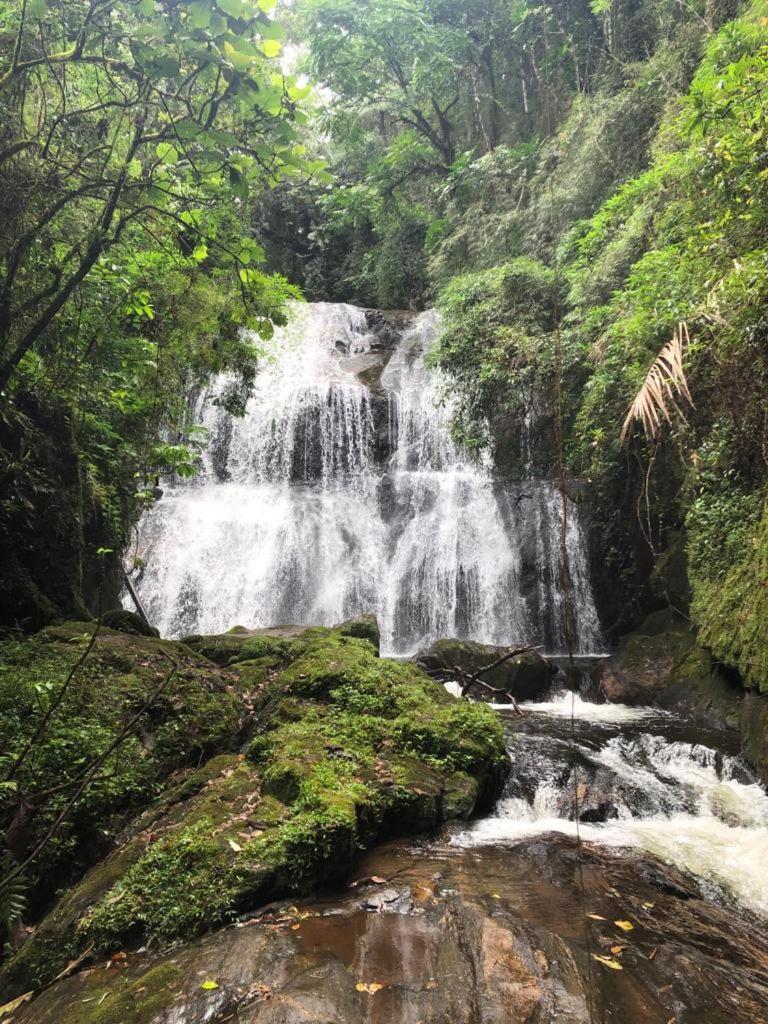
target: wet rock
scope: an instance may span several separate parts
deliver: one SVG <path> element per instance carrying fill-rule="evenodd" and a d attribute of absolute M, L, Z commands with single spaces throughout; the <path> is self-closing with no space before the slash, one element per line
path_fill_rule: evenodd
<path fill-rule="evenodd" d="M 411 891 L 408 886 L 401 890 L 387 888 L 375 891 L 370 894 L 362 901 L 361 905 L 365 910 L 383 913 L 408 913 L 413 910 L 414 905 L 411 896 Z"/>
<path fill-rule="evenodd" d="M 580 852 L 570 839 L 546 836 L 510 848 L 488 847 L 470 851 L 441 843 L 428 848 L 394 843 L 371 853 L 360 867 L 366 872 L 399 881 L 362 898 L 355 888 L 289 906 L 274 905 L 261 915 L 160 955 L 128 952 L 121 969 L 97 966 L 60 981 L 18 1011 L 13 1024 L 203 1024 L 230 1019 L 238 1024 L 418 1024 L 587 1023 L 662 1024 L 673 1019 L 683 1024 L 766 1024 L 768 1013 L 768 938 L 764 930 L 701 898 L 685 879 L 652 858 L 612 854 L 587 845 Z M 615 972 L 593 957 L 616 958 L 623 969 Z M 619 931 L 615 921 L 630 921 L 632 931 Z"/>
<path fill-rule="evenodd" d="M 554 666 L 535 652 L 527 652 L 505 662 L 483 676 L 483 681 L 503 692 L 510 693 L 519 700 L 533 700 L 543 698 L 551 686 L 556 670 Z M 457 667 L 471 674 L 492 663 L 505 654 L 510 649 L 451 638 L 439 640 L 416 659 L 418 665 L 429 673 L 437 672 L 448 673 Z M 472 694 L 483 700 L 483 693 Z"/>

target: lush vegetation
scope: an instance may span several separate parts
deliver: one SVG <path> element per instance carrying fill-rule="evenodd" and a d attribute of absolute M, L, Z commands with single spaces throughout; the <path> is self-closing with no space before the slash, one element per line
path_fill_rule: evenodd
<path fill-rule="evenodd" d="M 373 305 L 439 305 L 445 328 L 435 356 L 456 399 L 456 434 L 476 449 L 492 444 L 504 472 L 553 474 L 558 455 L 550 420 L 557 408 L 562 419 L 567 471 L 591 482 L 587 495 L 599 531 L 614 629 L 626 628 L 654 603 L 669 602 L 690 614 L 714 652 L 751 684 L 767 688 L 764 597 L 759 580 L 766 484 L 766 287 L 768 16 L 764 3 L 567 2 L 539 5 L 429 0 L 407 3 L 302 0 L 292 30 L 307 43 L 306 69 L 329 90 L 307 136 L 337 175 L 333 189 L 281 187 L 255 206 L 255 224 L 267 224 L 280 211 L 295 228 L 293 242 L 275 236 L 269 254 L 276 268 L 290 269 L 310 295 L 351 299 Z M 683 396 L 657 436 L 648 439 L 636 428 L 622 445 L 621 422 L 661 349 L 679 332 L 692 404 Z"/>

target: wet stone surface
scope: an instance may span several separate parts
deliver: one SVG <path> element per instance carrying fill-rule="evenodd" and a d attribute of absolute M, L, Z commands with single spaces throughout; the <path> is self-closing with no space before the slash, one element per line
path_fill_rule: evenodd
<path fill-rule="evenodd" d="M 179 1024 L 232 1021 L 241 1024 L 359 1024 L 507 1024 L 513 1022 L 575 1024 L 592 1020 L 610 1024 L 724 1024 L 768 1022 L 768 935 L 754 922 L 703 899 L 691 880 L 651 858 L 584 847 L 582 865 L 573 839 L 546 834 L 510 847 L 493 846 L 465 849 L 453 845 L 450 830 L 435 842 L 389 843 L 364 859 L 352 884 L 321 899 L 277 906 L 165 956 L 128 953 L 124 968 L 98 966 L 56 984 L 16 1016 L 16 1024 L 103 1024 L 113 1021 Z"/>

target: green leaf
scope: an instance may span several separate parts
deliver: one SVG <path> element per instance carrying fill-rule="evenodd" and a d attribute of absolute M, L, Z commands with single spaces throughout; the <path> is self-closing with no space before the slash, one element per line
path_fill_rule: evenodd
<path fill-rule="evenodd" d="M 277 0 L 258 0 L 258 5 L 261 10 L 265 12 L 268 12 L 274 8 L 276 4 Z"/>
<path fill-rule="evenodd" d="M 223 48 L 224 53 L 228 61 L 238 70 L 243 70 L 251 66 L 255 59 L 255 57 L 240 52 L 229 42 L 225 40 Z"/>
<path fill-rule="evenodd" d="M 201 262 L 208 256 L 208 248 L 205 242 L 201 242 L 196 245 L 192 253 L 192 256 L 196 261 Z"/>
<path fill-rule="evenodd" d="M 310 93 L 312 89 L 311 83 L 302 86 L 294 85 L 289 86 L 287 91 L 290 99 L 296 102 L 305 99 Z"/>
<path fill-rule="evenodd" d="M 215 981 L 210 979 L 206 979 L 201 985 L 201 989 L 208 991 L 215 990 L 219 988 L 219 984 Z"/>
<path fill-rule="evenodd" d="M 178 162 L 179 156 L 178 152 L 172 144 L 165 142 L 157 144 L 156 149 L 156 154 L 163 163 L 174 163 Z"/>
<path fill-rule="evenodd" d="M 129 177 L 135 179 L 140 178 L 142 171 L 142 166 L 141 162 L 138 158 L 134 158 L 126 165 L 126 172 Z"/>
<path fill-rule="evenodd" d="M 188 19 L 192 27 L 204 29 L 209 27 L 213 12 L 210 4 L 204 0 L 199 0 L 190 4 L 188 11 Z"/>
<path fill-rule="evenodd" d="M 141 14 L 147 16 L 152 16 L 155 11 L 155 0 L 140 0 L 136 6 L 136 11 Z"/>
<path fill-rule="evenodd" d="M 235 18 L 239 18 L 243 13 L 243 0 L 217 0 L 218 7 L 227 14 Z"/>
<path fill-rule="evenodd" d="M 271 39 L 264 39 L 261 45 L 261 49 L 268 58 L 274 58 L 282 51 L 282 44 L 279 40 Z"/>

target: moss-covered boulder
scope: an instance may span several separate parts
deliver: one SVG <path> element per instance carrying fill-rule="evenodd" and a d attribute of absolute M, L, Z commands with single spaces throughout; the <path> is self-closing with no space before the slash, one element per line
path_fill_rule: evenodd
<path fill-rule="evenodd" d="M 47 628 L 34 637 L 0 642 L 0 743 L 4 777 L 12 779 L 0 808 L 0 827 L 10 854 L 20 861 L 38 845 L 84 779 L 92 778 L 25 876 L 33 908 L 43 905 L 57 887 L 67 883 L 108 849 L 128 815 L 153 798 L 170 772 L 206 758 L 216 751 L 237 750 L 250 710 L 239 691 L 240 681 L 179 644 L 102 628 L 91 645 L 95 623 L 72 622 Z"/>
<path fill-rule="evenodd" d="M 534 700 L 543 698 L 550 687 L 556 670 L 552 664 L 534 651 L 529 651 L 506 661 L 481 677 L 487 684 L 520 700 Z M 449 673 L 456 668 L 462 669 L 470 675 L 491 664 L 507 653 L 508 648 L 482 644 L 477 642 L 446 638 L 436 642 L 417 659 L 417 664 L 429 673 Z"/>
<path fill-rule="evenodd" d="M 116 608 L 106 611 L 102 616 L 102 625 L 114 630 L 135 635 L 159 637 L 159 632 L 156 628 L 149 625 L 136 613 L 123 608 Z"/>
<path fill-rule="evenodd" d="M 251 737 L 239 753 L 218 754 L 200 767 L 176 773 L 162 792 L 124 832 L 119 846 L 67 893 L 0 974 L 0 1000 L 48 982 L 68 960 L 90 947 L 107 953 L 151 941 L 162 944 L 185 939 L 231 919 L 238 913 L 286 894 L 307 892 L 322 883 L 343 879 L 361 849 L 383 838 L 431 829 L 449 817 L 467 817 L 499 794 L 509 765 L 497 717 L 484 706 L 457 701 L 413 664 L 380 659 L 372 642 L 345 627 L 312 630 L 270 636 L 243 631 L 189 642 L 227 662 L 232 691 L 252 712 Z M 184 644 L 169 644 L 171 657 L 196 658 Z M 142 645 L 165 642 L 121 636 L 121 641 Z M 208 663 L 214 679 L 224 671 Z"/>
<path fill-rule="evenodd" d="M 380 633 L 376 617 L 372 615 L 362 615 L 329 628 L 300 625 L 284 625 L 253 629 L 237 625 L 224 634 L 188 636 L 183 642 L 198 653 L 223 666 L 263 658 L 287 662 L 314 640 L 328 635 L 353 637 L 368 640 L 378 654 L 380 645 Z"/>

